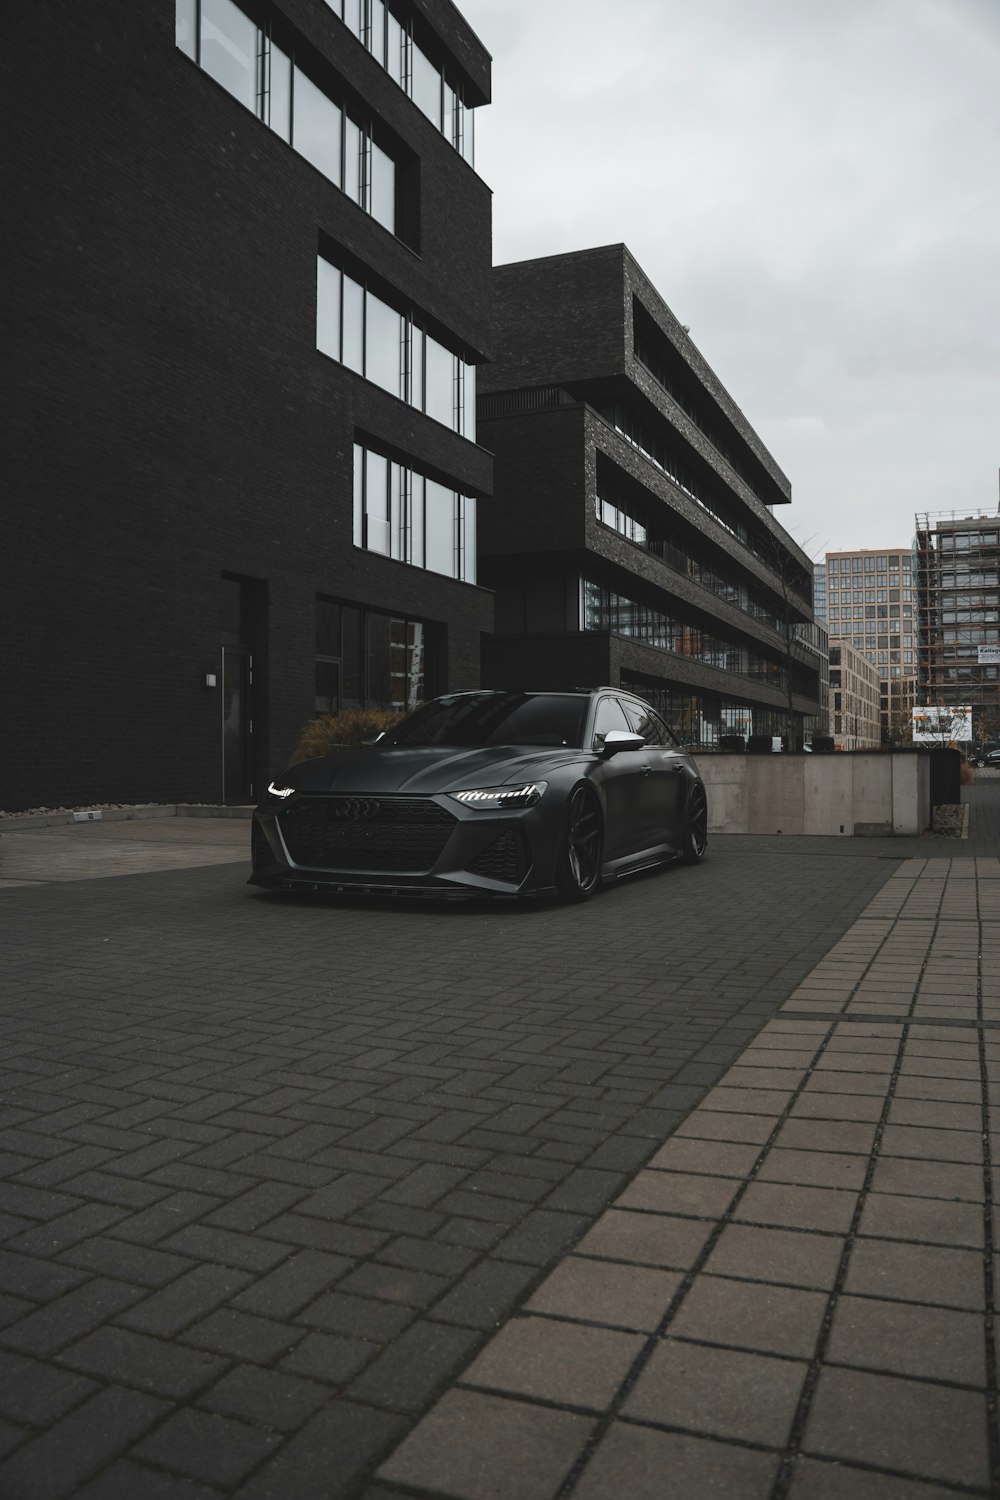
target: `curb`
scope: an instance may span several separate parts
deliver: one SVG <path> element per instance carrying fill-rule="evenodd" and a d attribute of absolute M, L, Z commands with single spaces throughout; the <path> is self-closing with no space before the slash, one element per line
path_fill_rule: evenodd
<path fill-rule="evenodd" d="M 254 810 L 252 805 L 238 805 L 170 804 L 164 805 L 151 804 L 117 808 L 97 808 L 22 815 L 0 818 L 0 837 L 5 832 L 24 831 L 43 827 L 64 826 L 77 822 L 94 821 L 109 822 L 164 819 L 170 817 L 250 819 Z M 77 818 L 76 811 L 97 813 L 92 819 Z"/>

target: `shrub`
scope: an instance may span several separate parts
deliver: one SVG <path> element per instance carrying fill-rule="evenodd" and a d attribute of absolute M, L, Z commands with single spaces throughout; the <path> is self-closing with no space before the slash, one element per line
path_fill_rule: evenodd
<path fill-rule="evenodd" d="M 974 784 L 976 780 L 976 772 L 972 765 L 967 761 L 963 759 L 960 766 L 960 784 L 964 786 Z"/>
<path fill-rule="evenodd" d="M 292 759 L 293 764 L 310 759 L 325 756 L 345 748 L 356 748 L 395 726 L 403 717 L 403 713 L 377 708 L 346 709 L 312 719 L 304 726 Z"/>

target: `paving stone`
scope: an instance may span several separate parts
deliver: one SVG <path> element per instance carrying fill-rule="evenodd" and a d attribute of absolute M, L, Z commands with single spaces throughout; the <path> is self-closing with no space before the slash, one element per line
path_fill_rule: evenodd
<path fill-rule="evenodd" d="M 342 1386 L 366 1366 L 377 1354 L 381 1346 L 374 1335 L 369 1339 L 323 1333 L 307 1333 L 281 1362 L 281 1371 L 327 1382 L 331 1385 Z"/>
<path fill-rule="evenodd" d="M 794 1151 L 815 1151 L 827 1153 L 855 1153 L 868 1157 L 874 1145 L 875 1127 L 872 1123 L 849 1120 L 790 1118 L 779 1131 L 775 1141 L 776 1148 Z"/>
<path fill-rule="evenodd" d="M 669 1474 L 672 1493 L 687 1500 L 712 1500 L 716 1497 L 739 1496 L 739 1500 L 768 1500 L 778 1465 L 777 1456 L 680 1433 L 667 1433 L 615 1422 L 604 1437 L 573 1492 L 574 1500 L 606 1500 L 612 1496 L 628 1496 L 630 1500 L 664 1500 L 664 1476 Z"/>
<path fill-rule="evenodd" d="M 760 1154 L 756 1146 L 725 1142 L 703 1141 L 675 1137 L 669 1141 L 650 1159 L 649 1166 L 654 1169 L 740 1178 L 747 1176 Z"/>
<path fill-rule="evenodd" d="M 126 1243 L 109 1238 L 98 1236 L 86 1240 L 63 1252 L 60 1259 L 72 1266 L 147 1287 L 159 1287 L 193 1268 L 191 1259 L 154 1248 Z"/>
<path fill-rule="evenodd" d="M 706 1263 L 707 1271 L 714 1274 L 814 1288 L 832 1290 L 837 1274 L 845 1242 L 839 1235 L 754 1226 L 743 1224 L 731 1224 L 724 1228 Z"/>
<path fill-rule="evenodd" d="M 348 1295 L 371 1296 L 417 1308 L 426 1307 L 449 1289 L 450 1281 L 447 1277 L 433 1275 L 426 1271 L 372 1262 L 367 1262 L 343 1278 L 338 1284 L 338 1289 Z"/>
<path fill-rule="evenodd" d="M 592 1422 L 585 1417 L 474 1391 L 456 1390 L 447 1394 L 409 1435 L 377 1472 L 381 1479 L 420 1488 L 441 1491 L 460 1500 L 550 1500 L 591 1434 Z"/>
<path fill-rule="evenodd" d="M 152 1434 L 137 1445 L 133 1451 L 135 1456 L 206 1483 L 232 1487 L 275 1448 L 279 1440 L 275 1435 L 218 1414 L 191 1410 L 182 1410 L 174 1413 Z"/>
<path fill-rule="evenodd" d="M 832 1362 L 921 1378 L 977 1386 L 986 1386 L 986 1370 L 982 1320 L 980 1315 L 907 1302 L 844 1295 L 837 1302 L 825 1358 Z"/>
<path fill-rule="evenodd" d="M 559 1404 L 601 1411 L 608 1406 L 645 1343 L 640 1335 L 538 1317 L 527 1316 L 510 1320 L 462 1374 L 462 1383 Z"/>
<path fill-rule="evenodd" d="M 11 1421 L 39 1427 L 57 1420 L 95 1389 L 93 1382 L 77 1374 L 61 1370 L 53 1365 L 18 1355 L 8 1351 L 0 1350 L 0 1413 Z"/>
<path fill-rule="evenodd" d="M 817 1292 L 728 1279 L 703 1273 L 695 1281 L 671 1324 L 670 1331 L 674 1336 L 754 1351 L 808 1358 L 813 1356 L 827 1304 L 827 1295 Z"/>
<path fill-rule="evenodd" d="M 576 1318 L 626 1329 L 653 1331 L 659 1326 L 681 1283 L 681 1275 L 675 1272 L 570 1256 L 563 1260 L 528 1300 L 525 1310 L 569 1318 Z"/>
<path fill-rule="evenodd" d="M 859 1190 L 863 1185 L 868 1163 L 864 1156 L 829 1153 L 818 1151 L 775 1148 L 769 1151 L 758 1172 L 758 1180 L 784 1182 L 808 1186 L 824 1187 Z"/>
<path fill-rule="evenodd" d="M 336 1290 L 322 1295 L 298 1313 L 297 1322 L 324 1331 L 338 1333 L 381 1341 L 395 1336 L 413 1320 L 414 1312 L 410 1308 L 392 1305 L 374 1299 L 349 1296 Z"/>
<path fill-rule="evenodd" d="M 62 1265 L 54 1264 L 42 1258 L 11 1252 L 6 1248 L 0 1250 L 0 1282 L 9 1292 L 25 1296 L 40 1301 L 45 1301 L 71 1290 L 86 1279 L 81 1272 Z"/>
<path fill-rule="evenodd" d="M 860 1235 L 922 1242 L 929 1244 L 952 1245 L 978 1249 L 983 1246 L 984 1230 L 982 1209 L 976 1204 L 893 1194 L 870 1192 L 866 1199 L 859 1226 Z"/>
<path fill-rule="evenodd" d="M 163 1289 L 120 1314 L 117 1322 L 133 1330 L 166 1338 L 175 1335 L 236 1295 L 251 1280 L 247 1272 L 214 1265 L 200 1265 L 180 1276 Z"/>
<path fill-rule="evenodd" d="M 329 1400 L 330 1390 L 318 1382 L 275 1370 L 266 1370 L 254 1365 L 238 1365 L 199 1395 L 198 1402 L 200 1407 L 240 1419 L 248 1423 L 285 1432 L 293 1432 Z"/>
<path fill-rule="evenodd" d="M 578 1255 L 587 1255 L 681 1270 L 688 1270 L 699 1256 L 714 1227 L 707 1222 L 660 1214 L 635 1212 L 609 1209 L 576 1246 Z"/>
<path fill-rule="evenodd" d="M 921 1198 L 935 1198 L 981 1204 L 983 1191 L 983 1175 L 981 1170 L 971 1165 L 916 1161 L 900 1158 L 880 1158 L 876 1164 L 871 1184 L 871 1192 L 880 1194 L 913 1196 Z"/>
<path fill-rule="evenodd" d="M 225 1361 L 196 1351 L 185 1349 L 118 1328 L 103 1327 L 61 1352 L 60 1363 L 87 1374 L 177 1400 L 185 1399 L 225 1370 Z"/>
<path fill-rule="evenodd" d="M 331 1500 L 331 1475 L 336 1475 L 339 1486 L 346 1492 L 392 1444 L 401 1434 L 406 1424 L 403 1417 L 341 1399 L 312 1417 L 281 1450 L 236 1491 L 237 1500 L 319 1500 Z"/>
<path fill-rule="evenodd" d="M 215 1487 L 209 1488 L 195 1482 L 161 1472 L 130 1460 L 123 1460 L 112 1465 L 82 1489 L 74 1492 L 74 1500 L 135 1500 L 139 1495 L 144 1500 L 218 1500 L 219 1492 Z"/>
<path fill-rule="evenodd" d="M 884 1240 L 859 1239 L 854 1245 L 848 1265 L 845 1289 L 848 1293 L 903 1299 L 907 1301 L 981 1310 L 985 1301 L 981 1256 L 966 1249 L 915 1244 Z"/>
<path fill-rule="evenodd" d="M 448 1294 L 434 1305 L 433 1314 L 436 1319 L 476 1328 L 493 1328 L 514 1306 L 539 1275 L 536 1267 L 490 1259 L 480 1263 L 465 1275 Z"/>
<path fill-rule="evenodd" d="M 808 1366 L 803 1362 L 666 1339 L 656 1347 L 621 1409 L 626 1417 L 715 1436 L 782 1448 L 787 1441 Z"/>
<path fill-rule="evenodd" d="M 3 1341 L 10 1347 L 25 1353 L 42 1356 L 54 1353 L 89 1331 L 127 1308 L 142 1296 L 141 1290 L 124 1283 L 103 1278 L 95 1278 L 24 1317 L 4 1330 Z"/>
<path fill-rule="evenodd" d="M 232 1306 L 239 1310 L 274 1318 L 289 1317 L 314 1300 L 318 1294 L 332 1288 L 354 1264 L 349 1258 L 306 1249 L 295 1253 L 263 1278 L 249 1283 L 244 1290 L 231 1298 Z"/>
<path fill-rule="evenodd" d="M 99 1391 L 0 1463 L 0 1493 L 21 1500 L 60 1500 L 76 1493 L 87 1478 L 136 1440 L 169 1410 L 168 1404 L 146 1395 L 116 1387 Z"/>
<path fill-rule="evenodd" d="M 648 1170 L 639 1173 L 615 1201 L 615 1207 L 681 1215 L 717 1218 L 724 1214 L 739 1190 L 739 1186 L 728 1179 L 675 1172 Z"/>
<path fill-rule="evenodd" d="M 845 1233 L 850 1229 L 858 1199 L 858 1193 L 830 1188 L 818 1188 L 754 1180 L 746 1189 L 733 1211 L 734 1218 L 743 1222 Z"/>
<path fill-rule="evenodd" d="M 987 1489 L 990 1482 L 985 1394 L 891 1376 L 831 1368 L 822 1369 L 804 1434 L 803 1449 L 809 1453 L 843 1458 L 908 1473 L 930 1480 L 938 1479 Z"/>
<path fill-rule="evenodd" d="M 800 1457 L 795 1466 L 789 1491 L 789 1500 L 954 1500 L 959 1492 L 950 1486 L 946 1488 L 917 1480 L 896 1478 L 891 1475 L 837 1462 Z"/>
<path fill-rule="evenodd" d="M 222 1308 L 183 1332 L 183 1343 L 231 1358 L 268 1364 L 288 1353 L 303 1336 L 303 1330 L 230 1308 Z"/>
<path fill-rule="evenodd" d="M 456 1377 L 483 1338 L 480 1331 L 424 1319 L 415 1323 L 372 1360 L 347 1389 L 347 1396 L 376 1406 L 415 1413 L 423 1409 L 448 1379 Z"/>

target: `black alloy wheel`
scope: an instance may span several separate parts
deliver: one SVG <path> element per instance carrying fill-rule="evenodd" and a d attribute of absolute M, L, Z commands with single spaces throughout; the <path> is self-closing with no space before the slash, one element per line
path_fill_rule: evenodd
<path fill-rule="evenodd" d="M 573 791 L 568 804 L 557 865 L 556 882 L 560 897 L 570 901 L 584 901 L 599 887 L 603 846 L 600 812 L 594 793 L 587 786 L 579 786 Z"/>
<path fill-rule="evenodd" d="M 704 790 L 700 785 L 695 785 L 692 790 L 689 800 L 687 822 L 682 845 L 682 859 L 685 864 L 698 864 L 704 856 L 707 846 L 707 824 L 708 818 L 707 801 Z"/>

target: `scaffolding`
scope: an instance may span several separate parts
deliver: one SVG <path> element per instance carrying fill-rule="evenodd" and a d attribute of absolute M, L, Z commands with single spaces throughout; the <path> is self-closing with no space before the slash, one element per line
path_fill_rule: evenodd
<path fill-rule="evenodd" d="M 917 696 L 919 705 L 945 707 L 972 706 L 974 742 L 981 743 L 1000 740 L 1000 669 L 995 658 L 1000 657 L 1000 515 L 971 515 L 953 511 L 919 513 L 915 519 L 914 563 L 917 615 Z"/>

